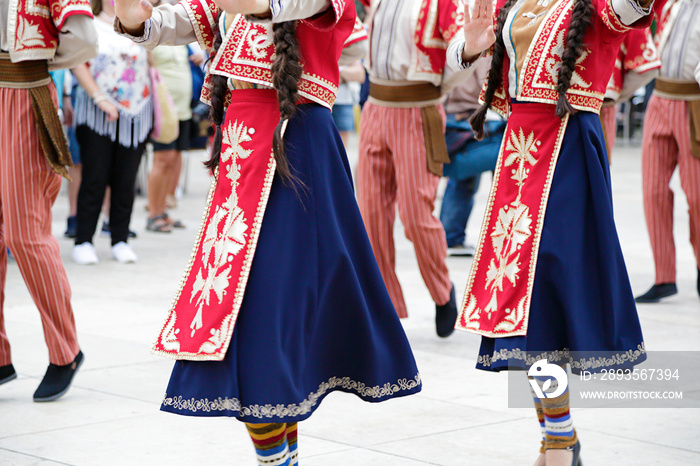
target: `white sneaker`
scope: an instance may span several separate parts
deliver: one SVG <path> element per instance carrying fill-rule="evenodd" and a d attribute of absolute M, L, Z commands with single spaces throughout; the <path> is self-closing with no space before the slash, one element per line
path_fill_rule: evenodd
<path fill-rule="evenodd" d="M 137 261 L 137 256 L 131 248 L 127 243 L 122 241 L 112 246 L 112 255 L 114 259 L 121 263 L 133 263 Z"/>
<path fill-rule="evenodd" d="M 95 248 L 91 242 L 85 242 L 78 245 L 75 245 L 72 252 L 72 258 L 75 263 L 82 265 L 90 265 L 98 263 L 98 259 Z"/>
<path fill-rule="evenodd" d="M 470 257 L 475 254 L 475 246 L 468 244 L 463 244 L 448 248 L 448 256 L 463 256 Z"/>

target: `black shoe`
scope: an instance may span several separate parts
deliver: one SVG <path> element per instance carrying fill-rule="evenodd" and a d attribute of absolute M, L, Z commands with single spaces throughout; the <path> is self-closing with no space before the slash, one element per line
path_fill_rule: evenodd
<path fill-rule="evenodd" d="M 69 364 L 61 366 L 50 364 L 42 381 L 32 397 L 35 402 L 40 402 L 53 401 L 64 395 L 68 390 L 75 374 L 80 367 L 84 359 L 82 351 L 80 351 L 74 360 Z"/>
<path fill-rule="evenodd" d="M 646 293 L 635 298 L 635 302 L 640 303 L 654 303 L 658 302 L 663 298 L 671 296 L 678 293 L 677 287 L 675 283 L 666 283 L 662 284 L 656 284 L 651 287 Z"/>
<path fill-rule="evenodd" d="M 444 305 L 436 305 L 436 318 L 435 316 L 436 329 L 438 336 L 445 338 L 451 335 L 454 331 L 456 322 L 458 315 L 454 285 L 452 288 L 450 295 L 450 300 Z"/>
<path fill-rule="evenodd" d="M 580 458 L 580 454 L 581 446 L 579 441 L 577 439 L 577 442 L 571 447 L 567 447 L 567 450 L 572 451 L 573 455 L 572 466 L 583 466 L 583 464 Z"/>
<path fill-rule="evenodd" d="M 107 236 L 111 236 L 111 229 L 110 224 L 108 220 L 104 220 L 102 225 L 101 232 L 103 235 Z M 136 238 L 137 236 L 136 232 L 130 229 L 128 231 L 128 238 Z"/>
<path fill-rule="evenodd" d="M 12 364 L 0 367 L 0 385 L 1 385 L 14 379 L 17 378 L 17 374 Z"/>
<path fill-rule="evenodd" d="M 67 227 L 65 232 L 64 233 L 64 237 L 73 239 L 76 238 L 77 234 L 77 217 L 75 216 L 69 216 L 67 219 Z"/>

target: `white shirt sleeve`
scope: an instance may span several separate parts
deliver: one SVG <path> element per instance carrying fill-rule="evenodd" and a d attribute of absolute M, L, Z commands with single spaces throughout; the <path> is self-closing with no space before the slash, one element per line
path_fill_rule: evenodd
<path fill-rule="evenodd" d="M 700 83 L 700 64 L 699 62 L 695 69 L 694 74 L 695 78 L 698 83 Z"/>
<path fill-rule="evenodd" d="M 462 62 L 462 54 L 465 44 L 463 34 L 461 30 L 455 34 L 452 40 L 448 45 L 446 53 L 446 65 L 443 74 L 441 92 L 445 94 L 464 81 L 474 72 L 474 67 L 475 61 L 470 64 L 466 64 Z"/>
<path fill-rule="evenodd" d="M 331 6 L 330 0 L 270 0 L 270 9 L 272 16 L 271 21 L 276 23 L 281 22 L 292 21 L 311 17 L 325 10 Z"/>
<path fill-rule="evenodd" d="M 628 26 L 642 18 L 650 14 L 653 5 L 653 1 L 646 9 L 640 6 L 637 0 L 610 0 L 612 8 L 620 19 L 622 23 Z"/>
<path fill-rule="evenodd" d="M 65 21 L 62 28 L 59 32 L 59 43 L 55 55 L 49 62 L 49 70 L 53 71 L 59 69 L 72 68 L 88 61 L 97 56 L 98 52 L 98 46 L 97 33 L 93 19 L 86 15 L 81 14 L 68 17 Z"/>
<path fill-rule="evenodd" d="M 173 5 L 165 4 L 153 9 L 152 17 L 144 23 L 144 34 L 138 37 L 133 36 L 124 32 L 118 20 L 115 20 L 115 31 L 124 36 L 141 45 L 148 50 L 152 50 L 159 45 L 185 45 L 197 40 L 192 24 L 185 8 L 179 4 Z"/>

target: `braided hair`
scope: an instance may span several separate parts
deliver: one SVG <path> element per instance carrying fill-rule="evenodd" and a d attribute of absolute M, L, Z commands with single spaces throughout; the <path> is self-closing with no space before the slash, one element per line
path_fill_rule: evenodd
<path fill-rule="evenodd" d="M 557 90 L 559 97 L 556 108 L 556 115 L 561 118 L 568 114 L 576 112 L 566 98 L 566 93 L 570 86 L 576 63 L 580 56 L 583 50 L 583 37 L 587 28 L 591 24 L 592 6 L 591 0 L 576 0 L 574 6 L 571 19 L 566 36 L 566 45 L 562 55 L 562 61 L 558 76 Z"/>
<path fill-rule="evenodd" d="M 296 21 L 289 22 L 275 23 L 272 28 L 275 52 L 272 67 L 272 74 L 273 86 L 277 91 L 280 113 L 280 120 L 273 134 L 273 153 L 277 166 L 276 170 L 283 180 L 288 181 L 295 180 L 284 150 L 283 131 L 285 121 L 291 119 L 296 112 L 296 102 L 298 98 L 298 87 L 302 72 L 301 60 L 298 41 L 296 35 Z M 225 115 L 225 100 L 228 92 L 227 77 L 211 74 L 212 85 L 210 117 L 216 128 L 210 159 L 204 165 L 212 171 L 219 165 L 220 159 L 223 135 L 222 126 Z M 211 58 L 216 55 L 223 42 L 221 31 L 217 27 Z M 216 25 L 220 24 L 217 18 Z"/>
<path fill-rule="evenodd" d="M 571 21 L 567 30 L 565 48 L 562 54 L 562 62 L 558 73 L 557 92 L 559 96 L 555 112 L 560 118 L 575 111 L 566 98 L 566 94 L 571 84 L 571 80 L 577 62 L 583 50 L 583 38 L 586 31 L 591 22 L 592 8 L 591 0 L 575 0 Z M 470 117 L 470 123 L 477 139 L 481 140 L 484 136 L 484 124 L 487 111 L 490 107 L 496 91 L 503 84 L 503 64 L 506 52 L 502 31 L 509 12 L 518 0 L 508 0 L 500 11 L 497 20 L 495 32 L 496 36 L 491 67 L 488 74 L 487 86 L 484 97 L 484 104 Z"/>

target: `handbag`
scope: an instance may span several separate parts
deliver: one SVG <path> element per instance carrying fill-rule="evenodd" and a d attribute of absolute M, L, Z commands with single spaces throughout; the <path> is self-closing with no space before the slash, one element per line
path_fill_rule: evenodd
<path fill-rule="evenodd" d="M 153 92 L 154 126 L 151 135 L 151 139 L 155 142 L 162 144 L 169 144 L 175 141 L 179 135 L 179 122 L 174 103 L 158 71 L 155 67 L 150 67 L 150 73 Z"/>

